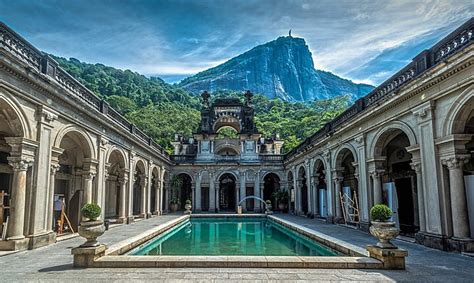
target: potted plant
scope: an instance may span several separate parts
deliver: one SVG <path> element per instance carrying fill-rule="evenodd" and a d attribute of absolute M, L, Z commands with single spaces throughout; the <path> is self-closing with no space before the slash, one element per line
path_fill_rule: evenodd
<path fill-rule="evenodd" d="M 187 199 L 189 200 L 186 200 L 185 205 L 185 212 L 183 213 L 187 214 L 191 214 L 192 204 L 191 200 Z"/>
<path fill-rule="evenodd" d="M 283 211 L 284 210 L 288 207 L 287 206 L 289 198 L 288 194 L 286 190 L 280 189 L 272 194 L 273 197 L 275 198 L 278 205 L 279 210 Z"/>
<path fill-rule="evenodd" d="M 399 231 L 396 227 L 394 221 L 389 221 L 392 216 L 393 212 L 387 205 L 381 204 L 377 204 L 372 207 L 370 211 L 371 221 L 371 225 L 369 229 L 371 234 L 376 237 L 380 241 L 375 245 L 381 248 L 388 249 L 392 249 L 397 248 L 389 241 L 391 240 L 399 235 Z"/>
<path fill-rule="evenodd" d="M 170 211 L 175 212 L 178 210 L 180 203 L 178 195 L 179 192 L 183 183 L 183 182 L 182 178 L 178 175 L 174 175 L 170 182 L 171 188 Z"/>
<path fill-rule="evenodd" d="M 83 206 L 81 210 L 82 216 L 88 220 L 84 221 L 81 221 L 78 231 L 79 235 L 87 239 L 87 241 L 80 247 L 93 247 L 100 246 L 96 239 L 103 234 L 105 230 L 104 222 L 102 220 L 98 220 L 101 214 L 101 209 L 99 205 L 92 203 L 88 203 Z"/>
<path fill-rule="evenodd" d="M 272 214 L 273 212 L 271 211 L 272 207 L 272 204 L 270 200 L 266 200 L 265 203 L 265 214 Z"/>

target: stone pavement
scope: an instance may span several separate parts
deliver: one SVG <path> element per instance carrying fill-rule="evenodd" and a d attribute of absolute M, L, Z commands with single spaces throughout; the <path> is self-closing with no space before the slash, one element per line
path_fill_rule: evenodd
<path fill-rule="evenodd" d="M 474 258 L 468 257 L 454 253 L 448 253 L 401 241 L 394 241 L 397 245 L 409 251 L 406 271 L 364 270 L 296 269 L 220 268 L 164 268 L 76 269 L 72 268 L 72 257 L 70 253 L 70 249 L 79 245 L 84 241 L 80 238 L 73 238 L 42 248 L 21 252 L 0 257 L 0 282 L 42 281 L 73 282 L 81 281 L 98 282 L 162 281 L 171 282 L 247 282 L 285 281 L 289 282 L 366 281 L 413 281 L 474 282 Z M 286 215 L 279 215 L 285 219 L 362 247 L 376 241 L 369 234 L 356 230 L 336 225 L 329 225 L 321 221 Z M 130 225 L 123 225 L 108 231 L 99 239 L 109 245 L 128 238 L 177 217 L 176 215 L 167 215 L 141 221 Z"/>

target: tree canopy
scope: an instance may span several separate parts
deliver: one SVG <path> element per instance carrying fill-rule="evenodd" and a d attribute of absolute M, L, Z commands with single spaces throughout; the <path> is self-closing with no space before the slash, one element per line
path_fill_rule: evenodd
<path fill-rule="evenodd" d="M 54 57 L 63 68 L 98 96 L 104 99 L 115 109 L 150 136 L 163 147 L 171 151 L 171 142 L 176 134 L 191 136 L 198 126 L 200 120 L 201 98 L 189 93 L 175 85 L 168 84 L 159 78 L 153 77 L 149 78 L 129 70 L 120 70 L 100 64 L 88 64 L 73 58 L 69 59 Z M 349 96 L 339 96 L 325 100 L 319 100 L 309 103 L 297 103 L 287 102 L 277 99 L 270 99 L 263 95 L 257 93 L 253 99 L 256 126 L 265 137 L 278 133 L 284 142 L 283 152 L 287 152 L 297 145 L 347 108 L 349 101 Z M 212 94 L 211 101 L 221 96 L 233 96 L 243 100 L 242 93 L 230 91 L 218 91 Z"/>

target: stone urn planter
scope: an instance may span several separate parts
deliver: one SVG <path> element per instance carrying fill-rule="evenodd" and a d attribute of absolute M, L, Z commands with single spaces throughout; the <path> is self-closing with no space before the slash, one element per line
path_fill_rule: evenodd
<path fill-rule="evenodd" d="M 81 221 L 78 231 L 79 235 L 83 237 L 87 240 L 81 247 L 96 247 L 100 245 L 97 241 L 97 238 L 103 234 L 105 231 L 104 221 L 96 219 L 101 215 L 101 208 L 97 204 L 89 203 L 83 206 L 81 210 L 82 216 L 88 219 L 88 221 Z"/>
<path fill-rule="evenodd" d="M 376 237 L 380 241 L 375 245 L 381 248 L 388 249 L 396 249 L 397 247 L 390 242 L 393 239 L 399 235 L 399 230 L 395 227 L 395 222 L 387 221 L 383 222 L 379 221 L 371 221 L 371 225 L 369 229 L 371 234 Z"/>
<path fill-rule="evenodd" d="M 171 212 L 176 212 L 178 209 L 178 205 L 179 207 L 178 203 L 170 203 L 170 208 Z"/>
<path fill-rule="evenodd" d="M 105 232 L 105 228 L 104 223 L 102 220 L 96 220 L 94 221 L 87 221 L 81 222 L 79 227 L 78 232 L 80 236 L 86 238 L 87 241 L 83 244 L 82 243 L 81 247 L 95 247 L 99 246 L 97 239 L 100 236 Z"/>
<path fill-rule="evenodd" d="M 185 204 L 185 210 L 184 214 L 191 214 L 192 205 L 190 200 L 187 200 Z"/>
<path fill-rule="evenodd" d="M 267 200 L 265 203 L 265 214 L 270 215 L 268 214 L 273 214 L 273 211 L 271 211 L 272 207 L 271 201 Z"/>
<path fill-rule="evenodd" d="M 372 221 L 369 229 L 370 233 L 378 239 L 376 246 L 385 249 L 396 249 L 397 247 L 390 242 L 391 240 L 399 235 L 399 231 L 396 227 L 395 222 L 389 220 L 393 213 L 391 209 L 387 206 L 383 204 L 377 204 L 371 208 L 370 213 Z"/>
<path fill-rule="evenodd" d="M 279 203 L 278 206 L 279 210 L 283 211 L 284 210 L 288 207 L 287 206 L 285 203 Z"/>

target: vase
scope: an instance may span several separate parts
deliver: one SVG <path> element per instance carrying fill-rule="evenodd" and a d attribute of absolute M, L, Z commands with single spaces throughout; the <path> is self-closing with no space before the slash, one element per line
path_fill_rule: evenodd
<path fill-rule="evenodd" d="M 170 203 L 170 208 L 171 212 L 176 212 L 178 209 L 178 204 L 174 203 L 172 203 L 171 205 Z"/>
<path fill-rule="evenodd" d="M 94 247 L 99 246 L 99 243 L 97 242 L 97 238 L 102 235 L 105 231 L 104 221 L 100 220 L 94 220 L 92 221 L 87 221 L 81 222 L 80 226 L 79 227 L 78 232 L 80 236 L 86 238 L 87 240 L 83 245 L 82 243 L 81 247 Z"/>
<path fill-rule="evenodd" d="M 388 249 L 396 249 L 397 247 L 390 242 L 391 240 L 399 235 L 399 230 L 395 227 L 395 222 L 391 222 L 373 221 L 370 223 L 372 224 L 369 229 L 371 234 L 376 237 L 380 241 L 375 245 L 381 248 Z"/>
<path fill-rule="evenodd" d="M 284 203 L 279 203 L 278 206 L 279 210 L 284 211 L 286 208 L 286 204 Z"/>
<path fill-rule="evenodd" d="M 191 204 L 186 204 L 185 207 L 185 212 L 183 213 L 187 214 L 191 214 L 191 210 L 192 206 Z"/>

